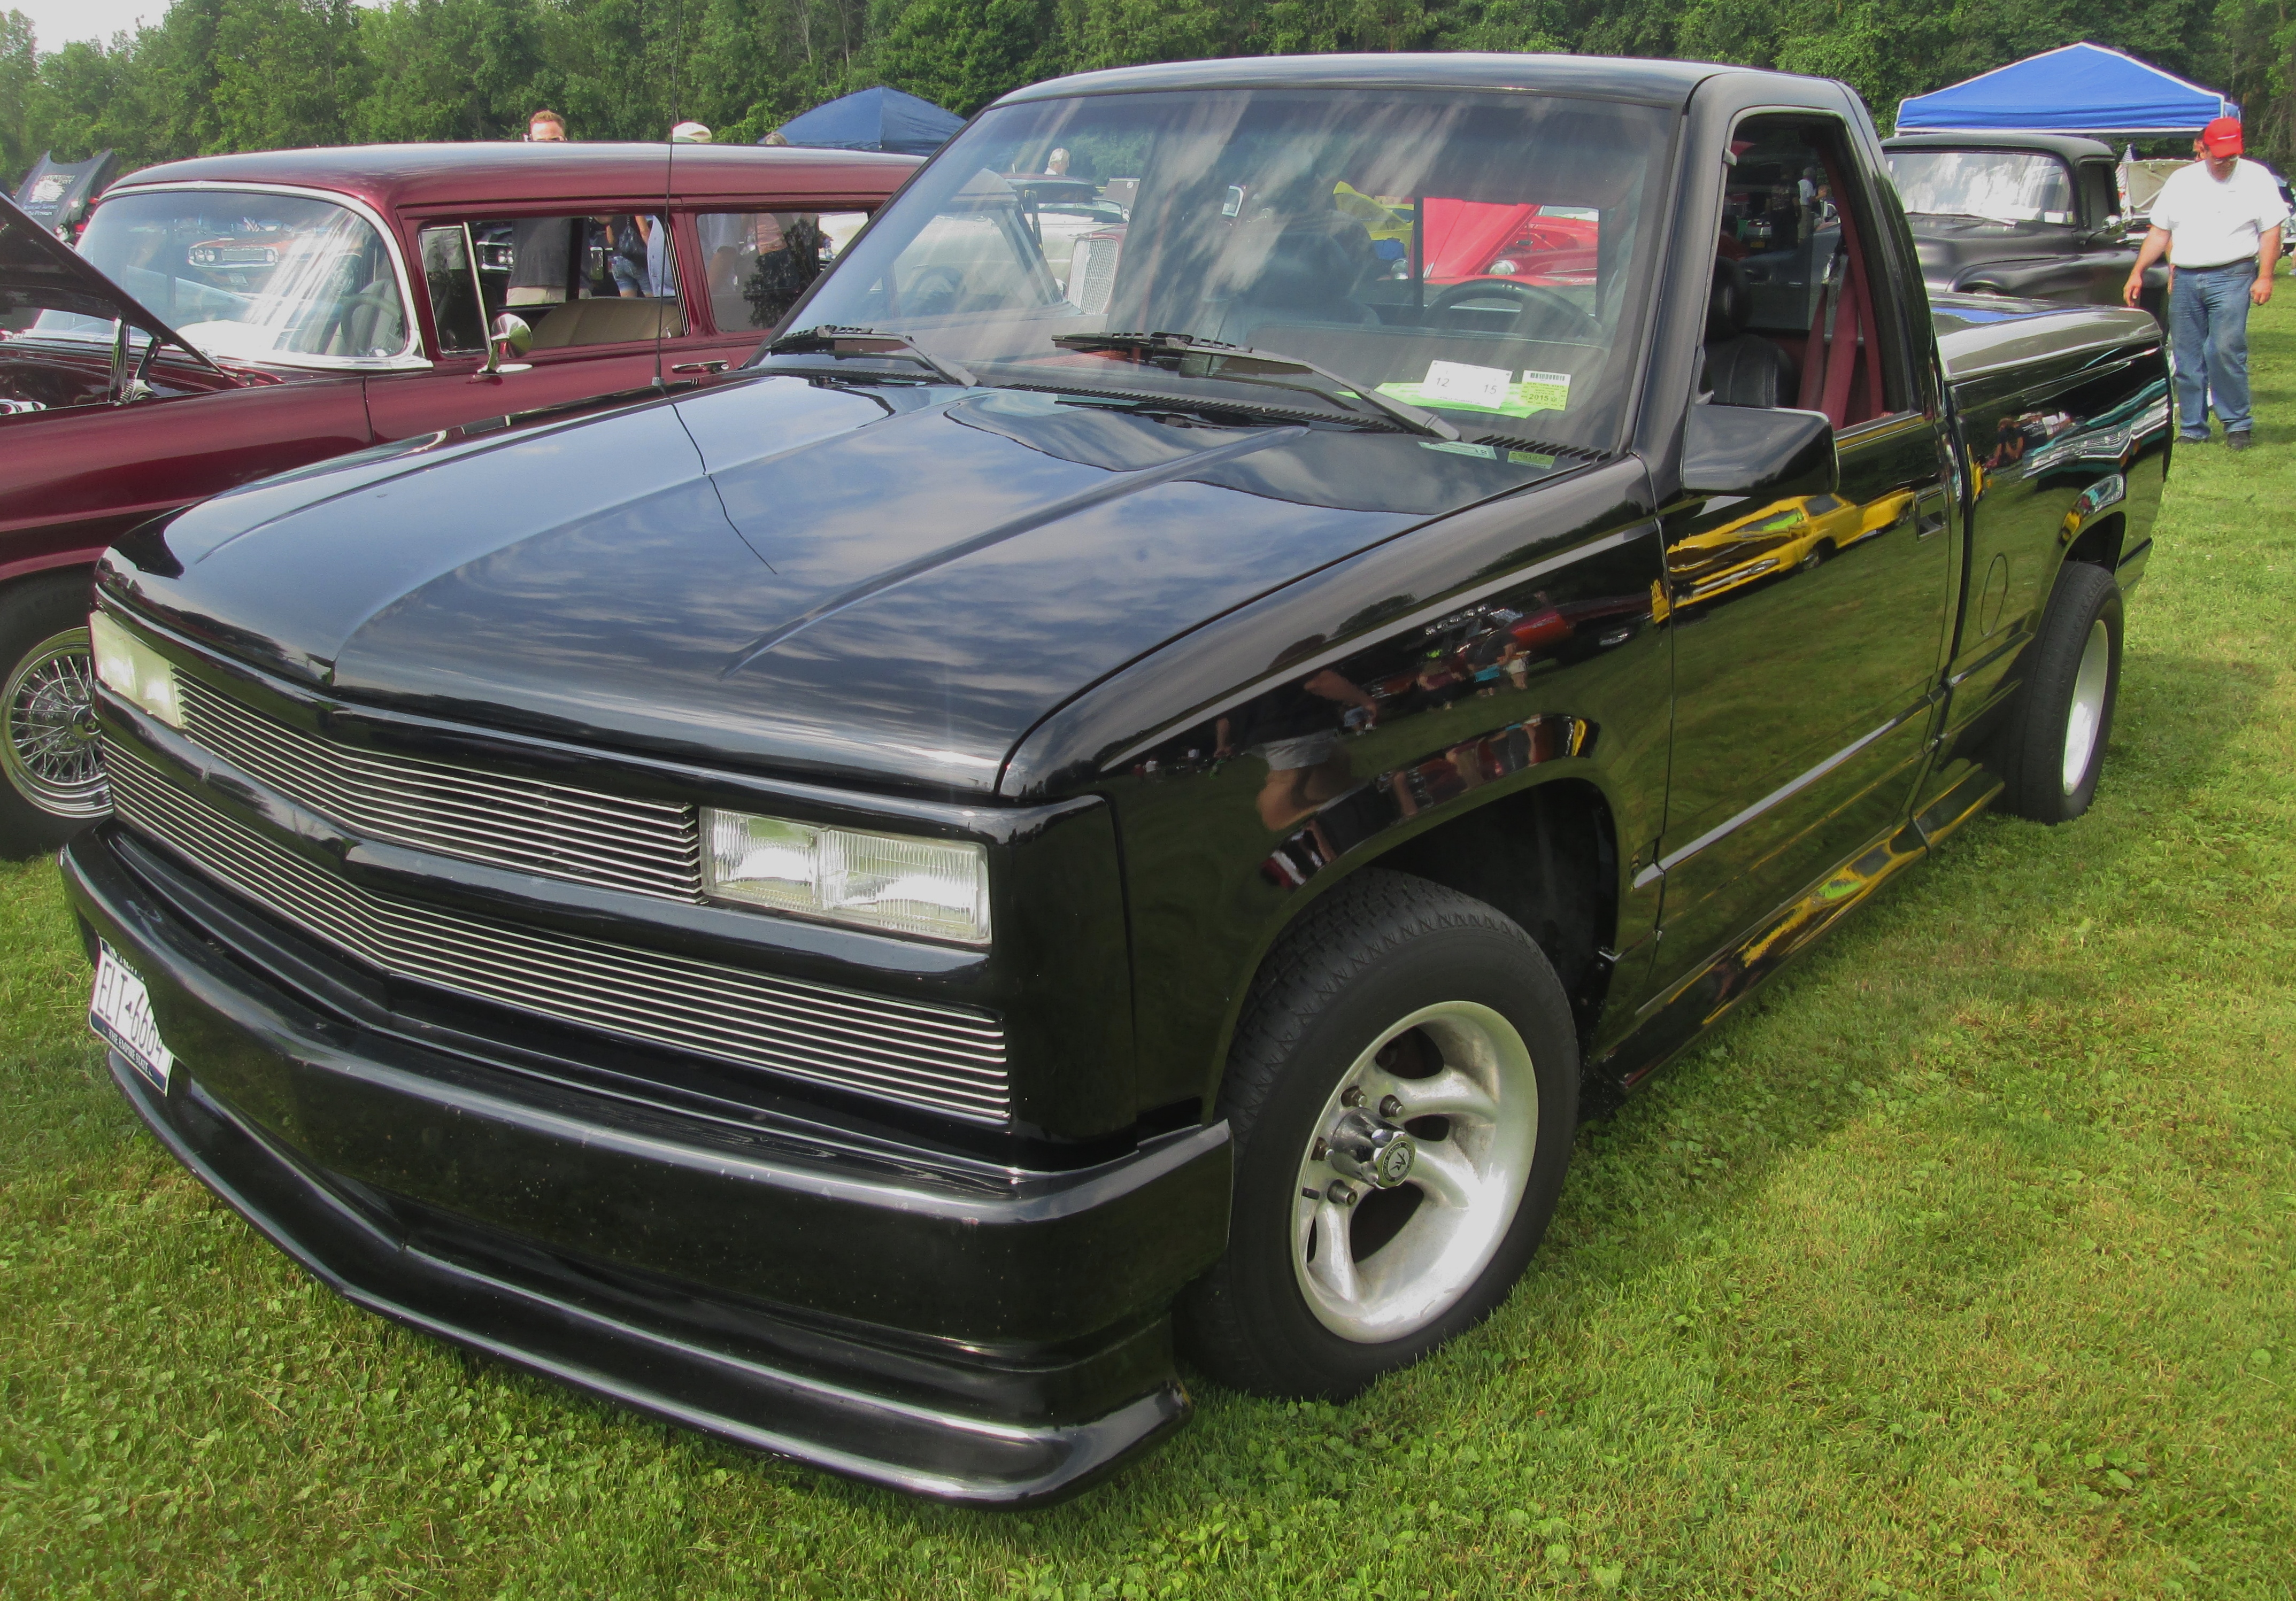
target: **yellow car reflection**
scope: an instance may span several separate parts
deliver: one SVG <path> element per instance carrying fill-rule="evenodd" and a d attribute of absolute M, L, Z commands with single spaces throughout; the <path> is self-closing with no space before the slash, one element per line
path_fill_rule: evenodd
<path fill-rule="evenodd" d="M 1834 556 L 1902 522 L 1915 498 L 1910 491 L 1898 491 L 1867 502 L 1852 502 L 1830 493 L 1774 502 L 1745 516 L 1677 543 L 1669 552 L 1669 575 L 1676 587 L 1675 606 L 1704 601 L 1778 572 L 1812 569 Z"/>

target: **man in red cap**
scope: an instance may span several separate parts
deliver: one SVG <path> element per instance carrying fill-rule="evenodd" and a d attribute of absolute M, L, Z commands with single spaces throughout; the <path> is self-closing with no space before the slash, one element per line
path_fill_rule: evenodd
<path fill-rule="evenodd" d="M 2281 225 L 2291 215 L 2267 168 L 2242 159 L 2242 125 L 2236 118 L 2223 117 L 2208 123 L 2195 144 L 2196 163 L 2172 173 L 2155 199 L 2148 233 L 2124 290 L 2124 303 L 2136 306 L 2145 271 L 2166 253 L 2173 272 L 2168 310 L 2182 440 L 2206 443 L 2210 397 L 2230 449 L 2244 449 L 2252 440 L 2245 327 L 2251 305 L 2264 305 L 2270 298 Z"/>

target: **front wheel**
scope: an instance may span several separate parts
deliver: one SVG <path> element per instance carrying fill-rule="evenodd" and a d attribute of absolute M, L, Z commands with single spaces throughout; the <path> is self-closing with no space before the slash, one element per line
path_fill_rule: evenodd
<path fill-rule="evenodd" d="M 34 578 L 0 593 L 0 858 L 19 859 L 54 848 L 108 810 L 109 801 L 96 738 L 92 664 L 87 634 L 88 579 L 84 571 Z"/>
<path fill-rule="evenodd" d="M 1274 953 L 1240 1024 L 1222 1102 L 1235 1143 L 1235 1182 L 1228 1253 L 1182 1300 L 1183 1347 L 1206 1370 L 1237 1387 L 1277 1395 L 1343 1397 L 1420 1357 L 1490 1313 L 1521 1275 L 1553 1214 L 1575 1136 L 1579 1060 L 1567 1000 L 1545 955 L 1517 925 L 1487 904 L 1421 879 L 1371 870 L 1327 896 Z"/>
<path fill-rule="evenodd" d="M 2111 571 L 2087 563 L 2071 563 L 2062 570 L 2038 635 L 2029 648 L 2016 711 L 2003 732 L 2004 807 L 2017 815 L 2051 824 L 2072 821 L 2089 809 L 2100 777 L 2116 702 L 2122 648 L 2123 605 L 2119 585 Z"/>

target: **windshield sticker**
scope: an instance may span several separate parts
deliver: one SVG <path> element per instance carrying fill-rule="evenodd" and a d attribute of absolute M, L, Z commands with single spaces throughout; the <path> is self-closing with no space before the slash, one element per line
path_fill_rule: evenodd
<path fill-rule="evenodd" d="M 1421 382 L 1394 382 L 1377 385 L 1378 393 L 1410 404 L 1487 412 L 1524 418 L 1540 411 L 1567 409 L 1571 374 L 1526 370 L 1518 382 L 1505 383 L 1508 371 L 1438 362 L 1431 363 L 1428 379 Z M 1459 392 L 1465 386 L 1453 380 L 1438 388 L 1438 374 L 1444 370 L 1474 375 L 1472 396 Z M 1493 386 L 1481 374 L 1500 380 Z"/>
<path fill-rule="evenodd" d="M 1497 460 L 1497 450 L 1492 446 L 1460 441 L 1421 441 L 1422 448 L 1493 461 Z"/>
<path fill-rule="evenodd" d="M 1488 410 L 1501 409 L 1510 398 L 1510 371 L 1442 361 L 1431 361 L 1419 388 L 1423 401 L 1469 406 Z"/>
<path fill-rule="evenodd" d="M 1520 382 L 1515 386 L 1516 398 L 1534 409 L 1566 410 L 1571 380 L 1570 373 L 1526 370 L 1521 373 Z"/>

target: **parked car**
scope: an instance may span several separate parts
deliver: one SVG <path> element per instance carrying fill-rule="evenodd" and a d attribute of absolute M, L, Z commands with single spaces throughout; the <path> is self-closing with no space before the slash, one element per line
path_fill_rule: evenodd
<path fill-rule="evenodd" d="M 1884 143 L 1890 170 L 1913 228 L 1925 281 L 1933 293 L 1964 292 L 2117 306 L 2145 231 L 2142 222 L 2124 216 L 2117 183 L 2117 159 L 2110 145 L 2085 137 L 1989 131 L 1981 135 L 1931 134 L 1894 137 Z M 2167 283 L 2166 265 L 2150 268 L 2141 304 L 2159 316 Z"/>
<path fill-rule="evenodd" d="M 1865 109 L 1840 83 L 1712 65 L 1448 53 L 1168 63 L 1030 86 L 981 112 L 890 204 L 734 382 L 518 436 L 342 462 L 216 498 L 106 555 L 94 628 L 118 813 L 62 854 L 119 1090 L 176 1155 L 324 1281 L 389 1317 L 724 1438 L 930 1496 L 1011 1506 L 1071 1493 L 1186 1417 L 1173 1337 L 1218 1380 L 1275 1395 L 1344 1397 L 1472 1327 L 1507 1296 L 1554 1213 L 1580 1117 L 1638 1086 L 1790 958 L 1988 805 L 2060 823 L 2089 806 L 2109 744 L 2127 592 L 2143 572 L 2170 449 L 2161 331 L 2141 312 L 1929 298 Z M 1593 214 L 1593 282 L 1547 283 L 1502 328 L 1443 306 L 1412 238 L 1397 279 L 1349 195 L 1416 218 L 1414 197 Z M 1065 297 L 1012 184 L 1060 147 L 1139 175 L 1099 314 Z M 1835 250 L 1754 286 L 1712 244 L 1781 169 L 1822 173 L 1833 216 L 1780 217 L 1767 247 Z"/>
<path fill-rule="evenodd" d="M 86 578 L 98 552 L 138 523 L 224 489 L 350 451 L 606 396 L 705 383 L 743 359 L 820 268 L 824 239 L 851 229 L 918 165 L 914 158 L 786 149 L 661 146 L 451 144 L 283 151 L 172 162 L 132 174 L 103 196 L 75 254 L 0 199 L 0 854 L 50 848 L 107 805 L 86 704 Z M 629 298 L 612 274 L 603 234 L 667 213 L 671 243 L 662 282 Z"/>

